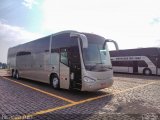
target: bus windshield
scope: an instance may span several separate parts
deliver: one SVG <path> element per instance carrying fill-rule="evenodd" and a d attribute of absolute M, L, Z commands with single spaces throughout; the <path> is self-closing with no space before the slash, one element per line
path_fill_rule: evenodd
<path fill-rule="evenodd" d="M 105 38 L 95 35 L 91 34 L 84 34 L 87 36 L 88 42 L 88 48 L 83 48 L 83 54 L 84 62 L 86 70 L 93 71 L 105 71 L 111 68 L 111 64 L 110 57 L 107 45 L 104 46 L 106 47 L 103 47 L 105 43 Z"/>

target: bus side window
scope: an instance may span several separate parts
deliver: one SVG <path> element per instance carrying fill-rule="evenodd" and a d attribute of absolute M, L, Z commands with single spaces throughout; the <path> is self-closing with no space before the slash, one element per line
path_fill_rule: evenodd
<path fill-rule="evenodd" d="M 141 67 L 148 67 L 148 63 L 147 65 L 145 61 L 138 61 L 138 66 Z"/>
<path fill-rule="evenodd" d="M 65 49 L 61 49 L 60 56 L 60 62 L 68 66 L 68 57 L 67 50 Z"/>

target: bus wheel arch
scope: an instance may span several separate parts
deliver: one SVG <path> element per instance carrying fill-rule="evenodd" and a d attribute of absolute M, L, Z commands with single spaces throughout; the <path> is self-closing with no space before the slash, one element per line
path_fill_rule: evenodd
<path fill-rule="evenodd" d="M 57 74 L 55 73 L 51 73 L 50 78 L 50 85 L 55 89 L 59 89 L 60 87 L 60 81 Z"/>
<path fill-rule="evenodd" d="M 152 71 L 148 68 L 144 68 L 143 70 L 143 74 L 146 75 L 151 75 L 152 73 Z"/>

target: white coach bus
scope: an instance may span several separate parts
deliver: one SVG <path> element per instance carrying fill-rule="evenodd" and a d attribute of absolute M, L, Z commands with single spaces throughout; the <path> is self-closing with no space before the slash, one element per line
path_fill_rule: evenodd
<path fill-rule="evenodd" d="M 149 75 L 153 74 L 154 75 L 160 75 L 160 48 L 153 47 L 151 48 L 146 48 L 130 49 L 114 51 L 110 51 L 111 61 L 112 61 L 113 69 L 114 72 L 129 73 L 140 74 Z"/>
<path fill-rule="evenodd" d="M 8 53 L 8 64 L 10 73 L 13 77 L 18 79 L 19 77 L 24 78 L 30 79 L 42 82 L 51 84 L 55 89 L 59 88 L 68 89 L 77 89 L 81 91 L 93 91 L 105 88 L 110 86 L 113 84 L 112 75 L 113 77 L 113 72 L 109 53 L 107 45 L 107 42 L 113 42 L 118 50 L 118 47 L 115 41 L 107 39 L 97 35 L 88 33 L 82 33 L 75 31 L 64 31 L 44 37 L 27 43 L 19 45 L 15 47 L 9 48 Z"/>

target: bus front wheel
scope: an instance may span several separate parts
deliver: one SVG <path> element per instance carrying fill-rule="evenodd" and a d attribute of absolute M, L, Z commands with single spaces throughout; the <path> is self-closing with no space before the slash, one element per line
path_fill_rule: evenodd
<path fill-rule="evenodd" d="M 59 81 L 58 77 L 54 76 L 52 76 L 51 79 L 51 86 L 55 89 L 59 89 Z"/>
<path fill-rule="evenodd" d="M 143 71 L 143 74 L 146 75 L 151 75 L 152 73 L 150 69 L 149 68 L 145 68 Z"/>

